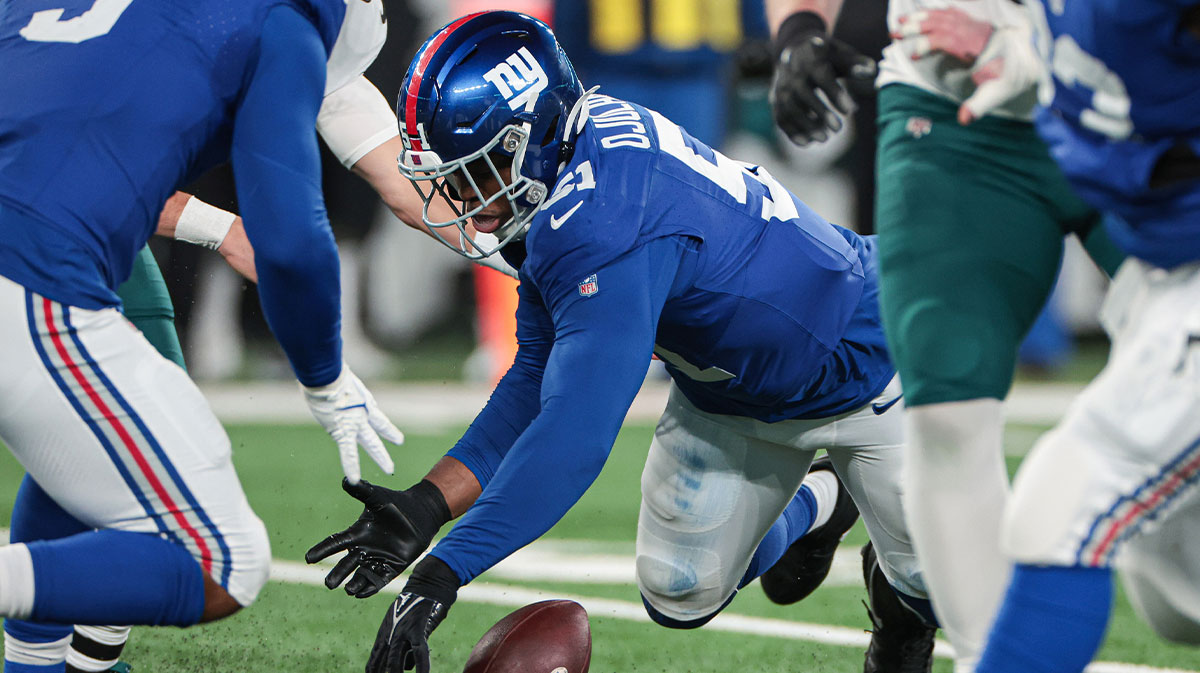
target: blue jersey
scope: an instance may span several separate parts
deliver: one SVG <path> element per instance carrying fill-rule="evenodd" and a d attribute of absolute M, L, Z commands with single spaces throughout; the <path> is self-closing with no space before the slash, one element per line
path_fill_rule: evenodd
<path fill-rule="evenodd" d="M 1054 0 L 1039 9 L 1047 34 L 1042 37 L 1053 77 L 1053 97 L 1037 116 L 1038 127 L 1053 155 L 1081 195 L 1099 209 L 1114 214 L 1105 221 L 1113 240 L 1128 253 L 1166 268 L 1200 259 L 1200 183 L 1193 169 L 1181 179 L 1167 165 L 1180 156 L 1193 165 L 1200 147 L 1200 40 L 1181 24 L 1184 11 L 1195 3 L 1190 0 Z"/>
<path fill-rule="evenodd" d="M 771 421 L 827 417 L 862 407 L 879 394 L 894 375 L 879 320 L 873 241 L 829 224 L 806 207 L 762 169 L 735 162 L 701 144 L 665 118 L 631 103 L 600 96 L 591 99 L 591 116 L 548 201 L 529 227 L 521 272 L 517 360 L 471 428 L 450 454 L 468 466 L 486 487 L 479 501 L 434 552 L 466 581 L 546 531 L 575 502 L 599 472 L 629 406 L 642 381 L 651 351 L 663 359 L 678 388 L 701 410 Z"/>
<path fill-rule="evenodd" d="M 114 289 L 128 277 L 135 254 L 153 233 L 161 208 L 171 193 L 217 163 L 233 159 L 244 221 L 256 249 L 266 313 L 301 378 L 311 383 L 332 381 L 339 369 L 336 257 L 322 203 L 313 123 L 323 90 L 325 65 L 345 12 L 344 0 L 10 0 L 0 5 L 0 194 L 0 274 L 42 295 L 89 310 L 119 304 Z M 300 324 L 315 306 L 317 329 Z M 285 295 L 307 290 L 309 296 L 298 302 Z"/>

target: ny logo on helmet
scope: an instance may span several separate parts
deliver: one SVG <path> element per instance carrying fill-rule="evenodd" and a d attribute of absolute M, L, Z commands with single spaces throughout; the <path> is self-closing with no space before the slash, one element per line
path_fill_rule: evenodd
<path fill-rule="evenodd" d="M 521 47 L 518 51 L 489 71 L 483 76 L 485 80 L 494 85 L 505 98 L 512 110 L 523 107 L 526 112 L 533 112 L 538 96 L 548 86 L 548 76 L 526 47 Z"/>

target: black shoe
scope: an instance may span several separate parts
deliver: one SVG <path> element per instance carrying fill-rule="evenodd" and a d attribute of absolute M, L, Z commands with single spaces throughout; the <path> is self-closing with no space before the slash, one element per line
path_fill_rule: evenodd
<path fill-rule="evenodd" d="M 864 673 L 930 673 L 932 665 L 936 626 L 931 626 L 915 611 L 903 603 L 889 584 L 879 565 L 872 545 L 869 541 L 862 549 L 864 578 L 866 582 L 870 604 L 867 610 L 873 626 L 872 636 L 865 658 Z"/>
<path fill-rule="evenodd" d="M 797 602 L 811 594 L 823 581 L 830 571 L 835 551 L 844 536 L 857 520 L 859 513 L 852 499 L 839 478 L 837 498 L 830 519 L 820 527 L 812 530 L 790 545 L 778 562 L 765 572 L 760 578 L 760 583 L 767 597 L 775 603 L 785 605 Z M 827 455 L 813 462 L 808 473 L 824 470 L 836 474 Z"/>

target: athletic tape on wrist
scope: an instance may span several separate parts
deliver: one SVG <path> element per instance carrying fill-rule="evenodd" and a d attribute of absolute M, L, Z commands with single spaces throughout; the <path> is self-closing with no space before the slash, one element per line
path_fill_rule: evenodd
<path fill-rule="evenodd" d="M 231 228 L 236 215 L 210 205 L 192 196 L 186 203 L 181 213 L 175 229 L 175 239 L 206 247 L 215 250 L 220 247 Z"/>

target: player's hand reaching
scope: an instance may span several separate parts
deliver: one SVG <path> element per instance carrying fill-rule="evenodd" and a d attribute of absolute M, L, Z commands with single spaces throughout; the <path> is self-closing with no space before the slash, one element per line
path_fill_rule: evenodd
<path fill-rule="evenodd" d="M 307 563 L 314 563 L 340 551 L 348 552 L 326 576 L 325 583 L 328 589 L 335 589 L 354 571 L 354 576 L 345 586 L 346 593 L 361 599 L 374 595 L 408 567 L 429 545 L 434 535 L 451 516 L 440 490 L 430 482 L 424 480 L 405 491 L 395 491 L 363 481 L 352 483 L 347 479 L 341 482 L 345 491 L 364 504 L 363 512 L 351 526 L 326 538 L 312 547 L 305 555 Z"/>
<path fill-rule="evenodd" d="M 824 20 L 815 13 L 804 11 L 789 16 L 781 26 L 775 42 L 776 58 L 775 70 L 769 93 L 769 100 L 776 123 L 793 142 L 802 145 L 815 141 L 822 142 L 844 125 L 842 117 L 854 110 L 854 98 L 872 95 L 876 72 L 876 63 L 849 45 L 828 35 Z"/>
<path fill-rule="evenodd" d="M 402 444 L 405 436 L 384 414 L 365 385 L 343 364 L 340 374 L 332 383 L 317 387 L 301 386 L 312 414 L 337 443 L 344 475 L 353 484 L 361 479 L 358 453 L 360 443 L 369 456 L 388 474 L 394 473 L 394 464 L 379 436 L 395 444 Z"/>
<path fill-rule="evenodd" d="M 1042 73 L 1042 64 L 1033 44 L 1031 26 L 1014 17 L 1009 25 L 998 26 L 972 17 L 958 8 L 923 10 L 899 17 L 899 29 L 891 35 L 914 60 L 938 53 L 947 54 L 962 62 L 970 71 L 977 89 L 960 105 L 957 121 L 965 125 L 1019 97 L 1028 94 L 1037 83 Z"/>
<path fill-rule="evenodd" d="M 414 669 L 419 673 L 428 673 L 430 669 L 429 637 L 446 616 L 456 597 L 461 581 L 446 564 L 434 556 L 428 556 L 415 567 L 403 591 L 389 607 L 378 632 L 366 666 L 366 673 L 398 673 Z"/>

